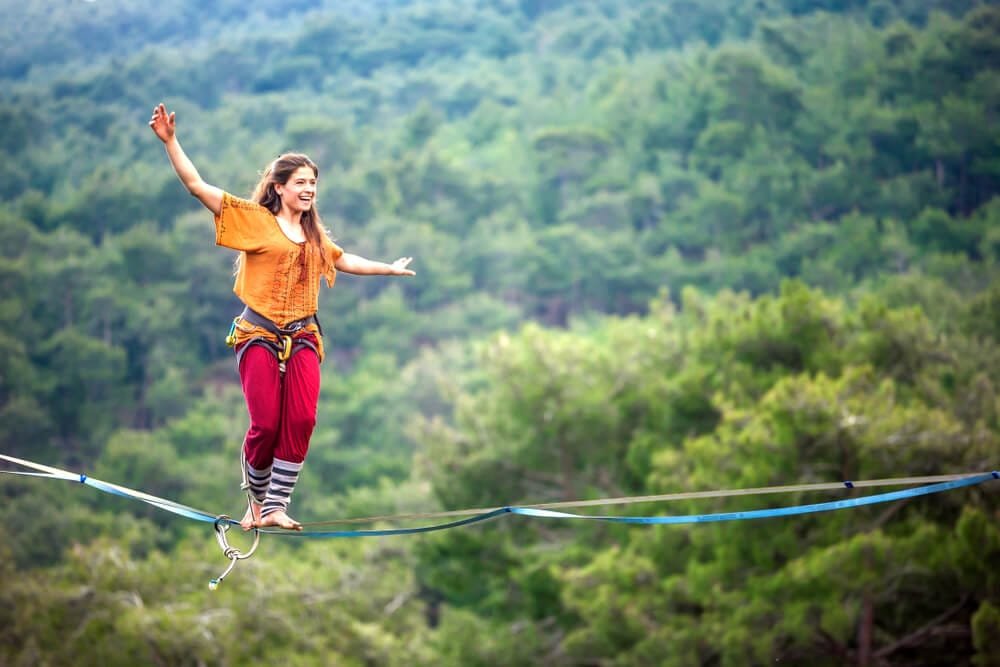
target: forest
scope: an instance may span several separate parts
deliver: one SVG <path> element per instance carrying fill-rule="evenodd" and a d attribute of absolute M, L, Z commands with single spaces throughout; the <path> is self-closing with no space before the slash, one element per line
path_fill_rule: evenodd
<path fill-rule="evenodd" d="M 232 292 L 234 252 L 215 246 L 211 215 L 184 191 L 146 121 L 161 100 L 177 113 L 178 136 L 207 181 L 247 198 L 263 167 L 285 150 L 307 152 L 320 167 L 317 207 L 333 239 L 348 251 L 383 260 L 413 255 L 415 278 L 341 277 L 319 297 L 326 349 L 316 429 L 291 512 L 309 522 L 617 497 L 985 472 L 1000 467 L 1000 2 L 981 0 L 291 0 L 280 3 L 181 0 L 156 8 L 132 0 L 0 0 L 0 281 L 0 453 L 66 469 L 221 514 L 242 515 L 239 456 L 248 418 L 226 332 L 242 306 Z M 434 533 L 358 539 L 304 539 L 268 534 L 215 592 L 205 585 L 227 565 L 209 526 L 79 485 L 0 473 L 0 665 L 287 665 L 640 667 L 1000 665 L 1000 481 L 882 505 L 776 519 L 657 527 L 508 517 Z M 858 489 L 609 506 L 589 513 L 645 516 L 743 511 L 858 497 L 871 491 Z M 382 519 L 367 528 L 419 526 L 421 521 Z"/>

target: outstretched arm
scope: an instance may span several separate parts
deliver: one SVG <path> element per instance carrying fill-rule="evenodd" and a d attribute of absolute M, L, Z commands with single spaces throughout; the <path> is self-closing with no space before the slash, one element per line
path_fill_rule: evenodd
<path fill-rule="evenodd" d="M 184 152 L 175 134 L 175 112 L 168 113 L 163 103 L 159 103 L 154 109 L 149 125 L 159 139 L 163 142 L 170 161 L 177 175 L 191 195 L 195 197 L 214 214 L 218 215 L 221 210 L 223 194 L 222 190 L 217 187 L 204 182 L 194 165 Z"/>
<path fill-rule="evenodd" d="M 390 264 L 371 260 L 349 253 L 343 253 L 336 261 L 334 265 L 337 270 L 342 272 L 360 275 L 385 275 L 414 276 L 415 272 L 407 268 L 411 261 L 412 257 L 404 257 L 396 260 Z"/>

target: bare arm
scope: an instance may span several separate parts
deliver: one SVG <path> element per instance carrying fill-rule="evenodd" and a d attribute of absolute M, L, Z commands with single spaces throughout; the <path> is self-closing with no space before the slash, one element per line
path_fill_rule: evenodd
<path fill-rule="evenodd" d="M 396 260 L 390 264 L 371 260 L 349 253 L 343 253 L 336 261 L 334 265 L 337 270 L 342 272 L 360 275 L 388 275 L 411 276 L 415 275 L 414 271 L 407 268 L 411 261 L 412 257 L 404 257 Z"/>
<path fill-rule="evenodd" d="M 222 190 L 203 181 L 195 166 L 184 152 L 175 134 L 175 112 L 167 113 L 165 105 L 161 103 L 154 108 L 149 125 L 156 135 L 164 144 L 169 159 L 177 175 L 192 196 L 197 198 L 202 204 L 217 216 L 221 210 L 223 194 Z"/>

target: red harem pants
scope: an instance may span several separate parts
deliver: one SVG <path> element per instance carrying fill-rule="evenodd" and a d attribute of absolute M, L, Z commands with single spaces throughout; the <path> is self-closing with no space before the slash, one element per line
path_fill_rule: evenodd
<path fill-rule="evenodd" d="M 280 374 L 278 358 L 268 346 L 251 343 L 243 352 L 239 367 L 239 372 L 250 420 L 250 425 L 244 441 L 244 450 L 248 464 L 257 469 L 269 469 L 275 458 L 294 463 L 301 463 L 305 459 L 315 425 L 320 384 L 319 360 L 313 348 L 304 347 L 295 351 L 287 361 L 285 375 Z"/>

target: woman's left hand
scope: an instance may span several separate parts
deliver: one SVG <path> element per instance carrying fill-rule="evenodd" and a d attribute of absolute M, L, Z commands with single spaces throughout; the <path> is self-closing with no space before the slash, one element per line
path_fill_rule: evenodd
<path fill-rule="evenodd" d="M 390 275 L 396 275 L 411 276 L 416 275 L 414 271 L 407 268 L 412 260 L 412 257 L 404 257 L 396 260 L 390 265 L 392 270 Z"/>

